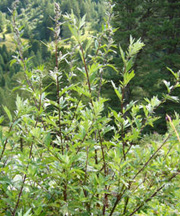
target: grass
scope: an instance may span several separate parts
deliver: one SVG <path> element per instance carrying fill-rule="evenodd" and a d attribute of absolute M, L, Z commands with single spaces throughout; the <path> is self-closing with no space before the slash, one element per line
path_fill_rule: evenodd
<path fill-rule="evenodd" d="M 11 33 L 9 34 L 5 34 L 5 41 L 1 41 L 0 44 L 0 46 L 6 45 L 7 49 L 12 51 L 15 50 L 15 45 L 13 41 L 13 34 Z M 3 33 L 0 33 L 0 37 L 3 38 Z"/>
<path fill-rule="evenodd" d="M 6 46 L 9 52 L 10 51 L 14 51 L 16 48 L 16 46 L 14 42 L 14 37 L 13 33 L 7 33 L 9 34 L 5 34 L 5 41 L 0 41 L 0 46 L 6 45 Z M 22 42 L 28 42 L 28 39 L 22 39 Z M 3 38 L 3 33 L 0 33 L 0 38 Z"/>

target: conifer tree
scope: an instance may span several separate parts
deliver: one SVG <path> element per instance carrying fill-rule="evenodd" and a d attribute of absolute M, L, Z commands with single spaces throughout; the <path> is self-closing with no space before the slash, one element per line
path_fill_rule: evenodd
<path fill-rule="evenodd" d="M 165 78 L 170 80 L 170 73 L 165 67 L 169 67 L 176 70 L 180 67 L 179 61 L 180 39 L 180 13 L 179 15 L 180 2 L 172 0 L 161 0 L 151 1 L 147 0 L 143 1 L 137 0 L 126 0 L 122 1 L 114 0 L 115 4 L 114 11 L 115 15 L 114 24 L 118 29 L 114 37 L 117 43 L 119 43 L 122 48 L 125 48 L 128 40 L 129 34 L 136 38 L 141 38 L 146 45 L 145 47 L 138 56 L 135 66 L 136 77 L 129 90 L 129 96 L 135 100 L 140 99 L 145 96 L 150 97 L 155 94 L 161 96 L 164 90 L 164 86 L 161 84 L 161 80 L 165 79 Z M 171 108 L 173 111 L 177 105 L 170 103 L 165 105 L 164 109 L 160 111 L 165 114 L 166 110 Z M 116 66 L 120 66 L 119 62 L 116 62 Z"/>
<path fill-rule="evenodd" d="M 0 65 L 2 68 L 4 72 L 5 69 L 5 65 L 4 60 L 1 54 L 0 55 Z"/>

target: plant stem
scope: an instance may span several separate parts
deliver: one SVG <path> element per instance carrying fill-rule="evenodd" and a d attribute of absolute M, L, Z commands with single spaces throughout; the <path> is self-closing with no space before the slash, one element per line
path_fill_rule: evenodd
<path fill-rule="evenodd" d="M 89 91 L 91 95 L 91 87 L 90 82 L 89 75 L 88 71 L 85 57 L 83 48 L 80 42 L 79 44 L 81 51 L 83 59 L 83 61 L 85 69 L 87 80 Z M 92 102 L 92 99 L 91 100 Z"/>
<path fill-rule="evenodd" d="M 116 207 L 121 199 L 123 195 L 123 193 L 122 193 L 118 195 L 117 196 L 117 197 L 113 207 L 109 215 L 110 216 L 112 216 L 116 208 Z"/>
<path fill-rule="evenodd" d="M 125 215 L 127 210 L 128 203 L 130 198 L 128 197 L 125 198 L 125 203 L 124 208 L 123 215 Z"/>
<path fill-rule="evenodd" d="M 8 138 L 7 137 L 3 146 L 3 149 L 0 156 L 0 161 L 1 161 L 3 156 L 8 142 Z M 9 134 L 11 132 L 13 125 L 13 124 L 12 122 L 8 132 Z"/>
<path fill-rule="evenodd" d="M 170 136 L 169 134 L 165 140 L 164 140 L 162 144 L 153 154 L 149 159 L 143 166 L 135 175 L 129 183 L 129 184 L 128 188 L 126 188 L 118 195 L 115 203 L 112 210 L 111 211 L 110 215 L 108 216 L 111 216 L 113 213 L 116 207 L 124 194 L 128 189 L 130 189 L 134 179 L 146 168 L 149 163 L 159 151 L 166 143 Z"/>
<path fill-rule="evenodd" d="M 12 213 L 12 216 L 15 216 L 16 214 L 17 209 L 20 201 L 20 197 L 21 198 L 24 186 L 27 176 L 27 174 L 25 174 L 23 180 L 20 190 L 20 191 L 18 195 L 18 199 L 17 199 L 15 207 Z M 31 145 L 29 156 L 29 160 L 31 158 L 32 154 L 33 144 L 31 144 Z M 26 173 L 28 171 L 29 165 L 29 161 L 28 164 L 26 168 Z"/>
<path fill-rule="evenodd" d="M 88 71 L 85 57 L 83 48 L 81 44 L 79 42 L 79 44 L 81 51 L 84 65 L 86 73 L 88 88 L 89 88 L 90 98 L 92 107 L 94 107 L 92 99 L 92 94 L 90 82 L 89 75 Z M 104 151 L 102 139 L 99 129 L 98 130 L 98 134 L 100 142 L 102 155 L 103 161 L 104 173 L 106 177 L 107 175 L 106 169 L 107 171 L 106 164 Z M 105 215 L 106 207 L 108 202 L 108 198 L 106 193 L 105 192 L 104 199 L 104 203 L 103 208 L 102 212 L 103 210 L 103 215 Z M 105 188 L 106 190 L 106 185 Z"/>
<path fill-rule="evenodd" d="M 135 175 L 132 179 L 132 181 L 146 168 L 149 163 L 159 151 L 166 143 L 170 136 L 169 134 L 166 139 L 165 139 L 161 145 L 151 156 L 148 160 L 143 166 Z"/>
<path fill-rule="evenodd" d="M 140 205 L 136 208 L 135 209 L 129 216 L 132 216 L 133 215 L 141 208 L 148 202 L 151 201 L 152 198 L 156 196 L 156 194 L 166 186 L 166 184 L 164 184 L 160 187 L 148 198 Z M 174 174 L 166 181 L 169 182 L 173 179 L 178 175 L 180 174 L 180 170 L 178 170 L 177 173 Z"/>
<path fill-rule="evenodd" d="M 58 4 L 55 4 L 56 13 L 55 22 L 56 27 L 55 28 L 55 69 L 57 73 L 56 78 L 56 93 L 57 97 L 58 111 L 58 116 L 59 130 L 58 134 L 59 134 L 61 140 L 61 144 L 62 144 L 62 140 L 63 140 L 62 136 L 61 125 L 61 113 L 60 102 L 60 98 L 59 94 L 60 90 L 59 82 L 58 69 L 59 68 L 58 61 L 58 32 L 60 32 L 59 18 L 60 18 L 58 13 L 60 12 L 60 9 Z M 64 148 L 62 145 L 62 154 L 64 154 Z"/>

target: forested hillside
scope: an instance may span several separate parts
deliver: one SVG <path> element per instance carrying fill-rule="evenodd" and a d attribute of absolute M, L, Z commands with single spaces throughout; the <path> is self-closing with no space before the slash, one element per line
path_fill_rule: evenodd
<path fill-rule="evenodd" d="M 24 27 L 23 37 L 28 38 L 40 40 L 51 40 L 53 33 L 48 29 L 53 26 L 53 21 L 51 18 L 54 12 L 53 3 L 55 1 L 49 0 L 34 0 L 32 1 L 26 0 L 24 1 L 20 1 L 20 5 L 18 11 L 20 18 L 20 22 Z M 67 13 L 71 13 L 71 9 L 77 17 L 81 17 L 86 14 L 86 20 L 89 21 L 94 29 L 99 29 L 102 23 L 105 12 L 105 8 L 102 0 L 97 1 L 89 0 L 82 1 L 78 0 L 71 0 L 63 1 L 59 0 L 56 2 L 61 3 L 61 9 L 63 14 Z M 9 10 L 13 1 L 0 1 L 0 8 L 1 14 L 6 12 L 6 18 L 9 18 L 10 13 Z M 68 37 L 69 33 L 68 28 L 63 28 L 60 35 L 63 37 Z M 4 27 L 4 19 L 0 19 L 2 20 L 0 28 L 2 32 Z M 8 23 L 8 30 L 12 29 L 11 28 Z"/>
<path fill-rule="evenodd" d="M 166 67 L 168 67 L 174 70 L 179 70 L 180 66 L 180 12 L 179 14 L 180 6 L 180 2 L 172 0 L 161 0 L 151 1 L 147 0 L 143 1 L 139 0 L 126 0 L 122 1 L 116 0 L 113 2 L 117 5 L 114 8 L 115 17 L 114 22 L 114 26 L 118 28 L 117 32 L 115 34 L 115 40 L 124 48 L 126 47 L 129 39 L 129 34 L 136 38 L 141 38 L 146 45 L 145 47 L 138 56 L 135 67 L 136 77 L 129 88 L 128 97 L 135 100 L 145 97 L 150 97 L 155 94 L 161 96 L 165 90 L 165 86 L 162 84 L 162 80 L 167 79 L 171 82 L 170 73 Z M 179 105 L 169 102 L 163 108 L 159 110 L 164 119 L 166 112 L 170 112 L 173 113 L 175 109 L 179 113 Z M 160 124 L 163 132 L 164 131 L 163 127 L 164 121 Z M 180 95 L 178 90 L 175 95 Z"/>

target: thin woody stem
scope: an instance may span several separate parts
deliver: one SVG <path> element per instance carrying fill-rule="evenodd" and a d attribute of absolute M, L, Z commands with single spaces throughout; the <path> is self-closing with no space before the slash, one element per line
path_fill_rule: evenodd
<path fill-rule="evenodd" d="M 167 184 L 164 184 L 161 186 L 148 198 L 140 205 L 136 208 L 135 208 L 133 212 L 129 214 L 131 215 L 128 216 L 132 216 L 133 215 L 139 210 L 148 202 L 152 200 L 152 198 L 156 196 L 158 192 L 162 190 L 166 185 Z M 178 170 L 177 173 L 173 174 L 167 181 L 168 182 L 172 181 L 176 176 L 180 174 L 180 170 Z"/>
<path fill-rule="evenodd" d="M 19 205 L 20 199 L 22 195 L 23 190 L 27 176 L 27 174 L 25 174 L 23 178 L 23 181 L 18 195 L 18 199 L 17 199 L 15 207 L 12 213 L 12 216 L 15 216 L 16 214 L 17 209 Z M 29 155 L 29 159 L 30 159 L 32 155 L 33 144 L 32 142 Z M 26 172 L 27 171 L 29 167 L 29 162 L 26 168 Z"/>

